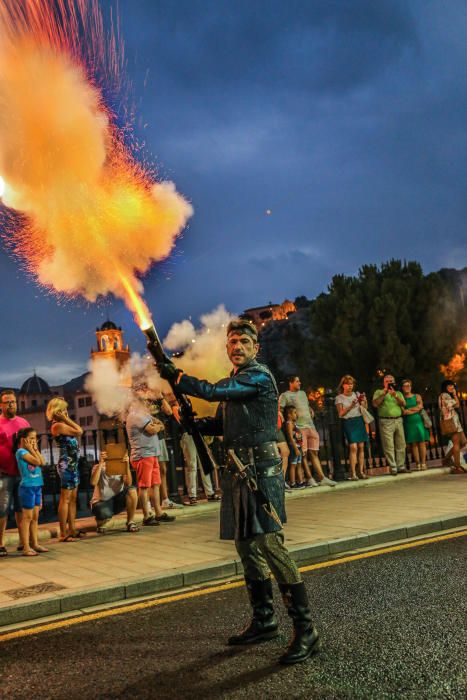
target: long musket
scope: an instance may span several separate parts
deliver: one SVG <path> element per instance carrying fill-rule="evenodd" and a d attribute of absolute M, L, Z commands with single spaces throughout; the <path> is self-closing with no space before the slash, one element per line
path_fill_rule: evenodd
<path fill-rule="evenodd" d="M 190 399 L 180 391 L 175 382 L 169 381 L 171 387 L 173 392 L 176 397 L 180 407 L 180 421 L 183 428 L 187 432 L 192 436 L 204 473 L 209 475 L 217 467 L 209 447 L 205 442 L 196 424 L 194 411 Z M 147 339 L 147 349 L 157 364 L 171 361 L 164 351 L 154 324 L 148 328 L 142 329 Z"/>

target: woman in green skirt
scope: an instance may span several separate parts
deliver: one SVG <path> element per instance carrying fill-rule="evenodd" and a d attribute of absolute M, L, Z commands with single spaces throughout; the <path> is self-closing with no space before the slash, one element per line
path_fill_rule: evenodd
<path fill-rule="evenodd" d="M 341 380 L 338 387 L 338 394 L 335 400 L 336 408 L 339 415 L 343 422 L 344 433 L 349 447 L 349 454 L 350 480 L 367 479 L 368 477 L 365 472 L 365 462 L 364 445 L 369 439 L 364 420 L 362 416 L 362 407 L 367 408 L 367 402 L 365 394 L 357 394 L 354 390 L 356 382 L 354 378 L 350 375 L 345 375 Z M 358 477 L 356 472 L 357 462 L 358 464 Z"/>
<path fill-rule="evenodd" d="M 427 451 L 426 444 L 430 437 L 429 431 L 425 426 L 422 419 L 421 412 L 423 409 L 423 402 L 422 397 L 418 394 L 413 393 L 411 380 L 407 379 L 402 382 L 402 390 L 406 404 L 403 413 L 404 429 L 406 442 L 411 448 L 416 470 L 427 470 L 426 453 Z"/>

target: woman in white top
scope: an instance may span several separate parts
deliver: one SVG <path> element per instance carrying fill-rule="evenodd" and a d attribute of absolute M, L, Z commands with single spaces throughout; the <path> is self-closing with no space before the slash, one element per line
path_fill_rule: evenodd
<path fill-rule="evenodd" d="M 450 451 L 454 461 L 454 466 L 451 472 L 461 474 L 465 472 L 461 464 L 460 450 L 466 443 L 466 439 L 457 410 L 460 406 L 460 402 L 456 392 L 455 384 L 449 380 L 445 380 L 441 386 L 441 391 L 438 401 L 440 412 L 440 416 L 442 420 L 451 420 L 453 425 L 453 433 L 449 435 L 453 445 Z M 451 455 L 447 452 L 446 458 Z"/>
<path fill-rule="evenodd" d="M 349 445 L 349 454 L 350 480 L 366 479 L 364 445 L 369 439 L 364 420 L 362 416 L 362 407 L 367 408 L 367 402 L 365 394 L 357 394 L 354 390 L 356 383 L 355 379 L 350 375 L 345 375 L 341 380 L 338 387 L 338 394 L 335 400 L 336 406 L 339 416 L 343 421 L 344 434 Z M 358 477 L 356 473 L 357 461 L 358 463 Z"/>

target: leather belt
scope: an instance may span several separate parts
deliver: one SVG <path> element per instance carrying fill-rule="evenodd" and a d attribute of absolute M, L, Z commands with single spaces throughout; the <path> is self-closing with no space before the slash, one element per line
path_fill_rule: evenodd
<path fill-rule="evenodd" d="M 277 475 L 281 474 L 282 470 L 282 463 L 280 462 L 270 466 L 264 466 L 256 464 L 255 466 L 256 476 L 261 478 L 277 476 Z"/>
<path fill-rule="evenodd" d="M 280 460 L 281 458 L 276 441 L 269 441 L 250 447 L 234 447 L 236 455 L 245 464 L 253 464 L 257 465 L 259 462 L 275 460 Z"/>

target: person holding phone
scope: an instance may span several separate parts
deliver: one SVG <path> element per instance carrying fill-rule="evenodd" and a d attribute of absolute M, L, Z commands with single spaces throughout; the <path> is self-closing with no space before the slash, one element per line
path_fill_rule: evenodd
<path fill-rule="evenodd" d="M 97 532 L 103 534 L 105 530 L 105 525 L 109 523 L 113 516 L 126 511 L 127 515 L 126 530 L 131 533 L 138 532 L 140 528 L 136 524 L 134 519 L 138 500 L 136 489 L 133 485 L 128 454 L 123 457 L 126 464 L 126 469 L 124 475 L 115 475 L 107 474 L 106 466 L 107 454 L 104 450 L 100 455 L 98 464 L 93 466 L 90 482 L 94 489 L 91 501 L 91 510 L 97 524 Z"/>
<path fill-rule="evenodd" d="M 364 420 L 362 416 L 362 407 L 367 409 L 367 401 L 365 393 L 355 393 L 356 380 L 350 375 L 344 375 L 340 381 L 338 388 L 338 393 L 335 400 L 336 407 L 339 417 L 343 422 L 344 435 L 349 446 L 349 456 L 350 480 L 367 479 L 368 477 L 365 472 L 365 457 L 364 446 L 369 440 Z M 358 477 L 356 471 L 357 465 L 358 463 Z"/>
<path fill-rule="evenodd" d="M 386 461 L 392 475 L 396 476 L 399 472 L 405 471 L 406 442 L 402 415 L 406 405 L 403 394 L 396 390 L 395 379 L 392 374 L 386 374 L 383 379 L 383 388 L 374 392 L 372 402 L 378 413 L 381 442 Z"/>

